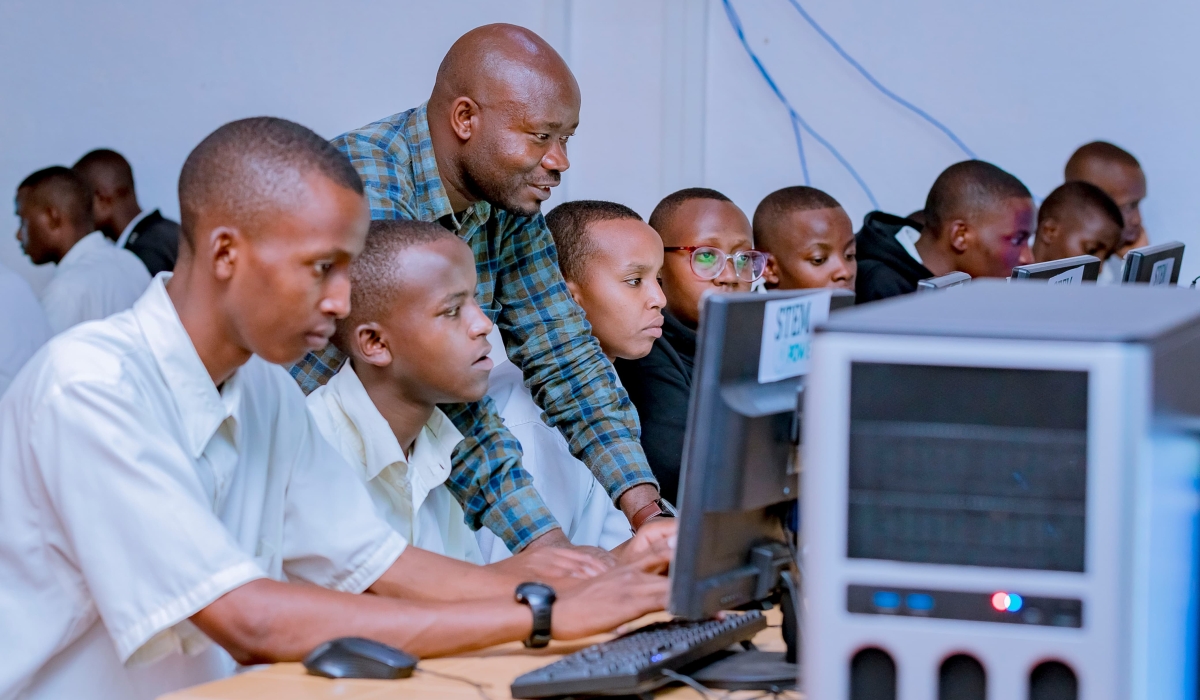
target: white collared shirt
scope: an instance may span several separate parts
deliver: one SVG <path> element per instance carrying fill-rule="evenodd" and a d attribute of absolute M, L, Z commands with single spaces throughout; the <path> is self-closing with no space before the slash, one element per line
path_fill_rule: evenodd
<path fill-rule="evenodd" d="M 52 336 L 42 308 L 32 290 L 24 279 L 0 263 L 0 303 L 4 307 L 0 317 L 0 397 L 17 373 L 29 359 Z"/>
<path fill-rule="evenodd" d="M 146 289 L 151 279 L 145 266 L 132 252 L 114 246 L 100 231 L 94 231 L 76 242 L 57 265 L 54 275 L 41 294 L 41 302 L 52 331 L 57 334 L 79 323 L 100 319 L 130 308 Z"/>
<path fill-rule="evenodd" d="M 921 236 L 921 232 L 909 226 L 905 226 L 894 235 L 897 241 L 914 260 L 923 265 L 924 263 L 922 258 L 916 247 L 917 242 Z"/>
<path fill-rule="evenodd" d="M 508 359 L 498 329 L 494 329 L 489 338 L 493 348 L 490 356 L 495 364 L 490 376 L 488 394 L 493 399 L 506 426 L 522 445 L 522 466 L 533 478 L 534 486 L 573 544 L 600 547 L 609 551 L 631 537 L 629 522 L 622 512 L 616 508 L 604 489 L 584 463 L 574 457 L 563 434 L 544 422 L 542 409 L 537 405 L 525 384 L 521 370 Z M 481 529 L 475 534 L 485 561 L 491 563 L 511 556 L 504 543 L 490 531 Z"/>
<path fill-rule="evenodd" d="M 0 655 L 0 698 L 138 700 L 222 676 L 232 669 L 231 659 L 188 620 L 223 594 L 255 579 L 297 580 L 340 591 L 361 592 L 380 577 L 401 554 L 406 543 L 375 515 L 367 495 L 351 469 L 322 437 L 307 413 L 301 392 L 285 370 L 254 356 L 217 390 L 165 292 L 164 272 L 129 311 L 66 332 L 51 340 L 22 370 L 0 402 Z"/>
<path fill-rule="evenodd" d="M 451 472 L 452 452 L 464 438 L 444 413 L 436 408 L 414 442 L 410 455 L 406 456 L 388 422 L 378 410 L 348 361 L 329 382 L 308 396 L 307 404 L 322 434 L 355 469 L 370 495 L 377 512 L 408 542 L 422 549 L 453 558 L 478 564 L 483 562 L 473 531 L 465 524 L 464 512 L 445 484 Z"/>
<path fill-rule="evenodd" d="M 134 228 L 145 218 L 158 209 L 152 208 L 147 209 L 142 209 L 127 225 L 114 243 L 115 247 L 121 249 L 125 248 Z"/>

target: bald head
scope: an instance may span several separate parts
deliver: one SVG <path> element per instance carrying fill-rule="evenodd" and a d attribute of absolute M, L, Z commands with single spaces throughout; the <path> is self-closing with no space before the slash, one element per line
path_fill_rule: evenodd
<path fill-rule="evenodd" d="M 1088 175 L 1097 169 L 1101 169 L 1113 166 L 1122 166 L 1132 168 L 1140 168 L 1140 163 L 1132 154 L 1113 144 L 1102 141 L 1095 141 L 1079 147 L 1070 158 L 1065 166 L 1064 173 L 1066 181 L 1088 181 Z"/>
<path fill-rule="evenodd" d="M 459 212 L 475 201 L 486 201 L 517 216 L 534 216 L 568 167 L 566 140 L 573 135 L 579 121 L 580 97 L 578 84 L 564 61 L 550 45 L 528 29 L 505 24 L 494 24 L 473 29 L 453 44 L 440 65 L 428 106 L 429 129 L 440 171 L 452 207 Z"/>
<path fill-rule="evenodd" d="M 237 227 L 252 234 L 266 218 L 295 207 L 308 192 L 306 177 L 316 175 L 360 195 L 364 192 L 361 179 L 346 156 L 314 132 L 298 124 L 278 118 L 258 117 L 231 122 L 219 128 L 203 140 L 190 154 L 182 169 L 179 182 L 182 239 L 189 249 L 193 247 L 195 231 L 202 218 L 221 221 L 221 225 Z"/>
<path fill-rule="evenodd" d="M 86 154 L 78 160 L 72 168 L 94 191 L 104 191 L 117 194 L 131 194 L 134 190 L 134 182 L 131 166 L 121 154 L 109 149 L 97 149 Z"/>
<path fill-rule="evenodd" d="M 530 30 L 510 24 L 489 24 L 469 31 L 454 43 L 439 66 L 430 103 L 439 107 L 447 106 L 456 98 L 466 96 L 482 104 L 531 97 L 530 92 L 567 90 L 578 94 L 578 87 L 573 75 L 563 59 L 545 40 Z"/>

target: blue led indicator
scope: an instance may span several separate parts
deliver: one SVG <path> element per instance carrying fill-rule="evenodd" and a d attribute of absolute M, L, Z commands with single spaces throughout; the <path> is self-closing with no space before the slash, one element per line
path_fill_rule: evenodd
<path fill-rule="evenodd" d="M 900 603 L 900 596 L 897 592 L 883 591 L 878 591 L 873 594 L 873 603 L 876 608 L 883 609 L 895 609 L 899 607 Z"/>
<path fill-rule="evenodd" d="M 906 605 L 910 610 L 922 612 L 932 610 L 934 606 L 934 600 L 931 595 L 925 594 L 913 593 L 906 596 Z"/>
<path fill-rule="evenodd" d="M 1020 611 L 1023 606 L 1023 598 L 1019 594 L 1013 593 L 1008 593 L 1008 599 L 1007 611 L 1014 613 Z"/>

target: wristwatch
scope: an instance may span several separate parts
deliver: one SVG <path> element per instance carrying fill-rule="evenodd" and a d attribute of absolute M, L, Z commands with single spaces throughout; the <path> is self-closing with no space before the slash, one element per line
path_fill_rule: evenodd
<path fill-rule="evenodd" d="M 645 523 L 651 519 L 657 517 L 675 518 L 677 513 L 676 509 L 665 499 L 659 498 L 644 506 L 635 513 L 631 519 L 632 532 L 636 533 L 641 527 Z"/>
<path fill-rule="evenodd" d="M 553 588 L 544 584 L 535 582 L 524 582 L 517 587 L 515 593 L 515 600 L 519 603 L 526 605 L 531 609 L 533 620 L 531 635 L 523 642 L 526 648 L 541 648 L 547 646 L 551 639 L 552 619 L 552 606 L 556 599 L 556 594 Z"/>

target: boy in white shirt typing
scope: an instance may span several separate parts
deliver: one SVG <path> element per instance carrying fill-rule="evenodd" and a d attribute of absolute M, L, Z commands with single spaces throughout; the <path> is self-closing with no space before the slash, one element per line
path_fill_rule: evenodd
<path fill-rule="evenodd" d="M 452 453 L 463 438 L 436 404 L 473 402 L 483 399 L 493 365 L 488 337 L 494 326 L 475 300 L 476 271 L 470 248 L 455 234 L 435 224 L 408 220 L 372 221 L 363 253 L 351 266 L 351 312 L 338 323 L 332 342 L 351 358 L 331 381 L 308 396 L 308 406 L 323 434 L 359 472 L 380 515 L 418 547 L 477 564 L 485 561 L 448 481 Z M 526 560 L 532 557 L 542 572 L 548 567 L 562 575 L 599 573 L 595 559 L 568 548 L 544 548 L 508 557 L 491 557 L 501 570 L 527 570 Z M 602 521 L 610 512 L 620 521 L 620 535 L 611 538 L 611 549 L 630 539 L 628 522 L 600 489 Z M 574 513 L 547 503 L 568 534 Z M 579 462 L 587 481 L 579 480 L 584 496 L 595 477 Z M 536 473 L 533 484 L 541 493 L 542 475 Z M 598 537 L 577 544 L 598 546 Z"/>
<path fill-rule="evenodd" d="M 361 181 L 345 157 L 312 131 L 282 119 L 256 118 L 226 124 L 204 140 L 186 160 L 181 174 L 182 250 L 173 275 L 160 274 L 130 311 L 67 331 L 50 342 L 23 369 L 0 400 L 0 615 L 0 697 L 141 700 L 228 673 L 229 664 L 214 642 L 243 664 L 300 659 L 325 640 L 346 636 L 370 637 L 425 657 L 522 639 L 577 638 L 607 629 L 664 606 L 670 541 L 663 527 L 647 528 L 628 552 L 634 563 L 561 589 L 549 624 L 538 634 L 530 611 L 510 596 L 520 578 L 413 548 L 378 516 L 355 473 L 320 435 L 284 365 L 323 347 L 349 306 L 348 266 L 363 246 L 369 215 Z"/>
<path fill-rule="evenodd" d="M 647 355 L 662 332 L 664 296 L 657 282 L 664 255 L 660 237 L 631 209 L 615 202 L 580 200 L 561 204 L 546 215 L 546 223 L 554 238 L 560 269 L 574 300 L 582 307 L 607 359 L 638 359 Z M 506 426 L 522 444 L 524 468 L 533 476 L 535 486 L 573 544 L 611 549 L 630 537 L 627 521 L 585 465 L 574 457 L 563 435 L 542 420 L 542 412 L 525 385 L 520 370 L 506 358 L 498 332 L 492 332 L 494 368 L 487 393 L 495 401 Z M 509 554 L 496 535 L 481 530 L 476 534 L 484 557 L 489 562 L 501 561 Z"/>

